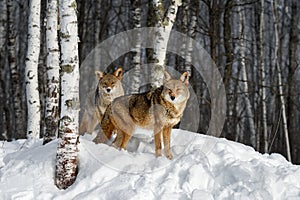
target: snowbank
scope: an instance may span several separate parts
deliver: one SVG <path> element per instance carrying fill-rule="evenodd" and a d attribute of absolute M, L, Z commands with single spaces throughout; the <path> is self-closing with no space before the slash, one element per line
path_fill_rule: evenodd
<path fill-rule="evenodd" d="M 70 199 L 80 200 L 85 199 L 112 199 L 116 200 L 120 199 L 195 199 L 201 199 L 205 200 L 214 199 L 259 199 L 263 200 L 284 199 L 300 199 L 300 167 L 287 162 L 280 154 L 263 155 L 244 145 L 225 140 L 197 134 L 181 130 L 172 130 L 172 142 L 171 145 L 174 158 L 171 162 L 166 157 L 154 158 L 154 144 L 146 141 L 139 142 L 136 138 L 132 140 L 127 151 L 119 151 L 105 144 L 97 145 L 91 142 L 92 136 L 81 137 L 79 147 L 79 172 L 75 183 L 65 191 L 57 189 L 54 183 L 55 160 L 57 141 L 52 142 L 44 146 L 38 143 L 29 149 L 22 148 L 22 140 L 11 142 L 0 142 L 0 199 L 6 200 L 11 199 L 59 199 L 63 200 Z"/>

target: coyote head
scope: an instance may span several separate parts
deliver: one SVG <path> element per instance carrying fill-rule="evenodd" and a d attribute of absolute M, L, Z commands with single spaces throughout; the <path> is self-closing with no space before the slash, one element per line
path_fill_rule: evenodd
<path fill-rule="evenodd" d="M 165 99 L 171 103 L 174 104 L 186 102 L 190 96 L 188 87 L 189 81 L 188 83 L 189 77 L 189 76 L 188 72 L 184 72 L 180 77 L 177 81 L 177 79 L 173 79 L 169 73 L 165 71 L 164 76 L 164 81 L 162 94 L 164 98 Z"/>
<path fill-rule="evenodd" d="M 115 89 L 120 86 L 120 81 L 122 78 L 122 68 L 119 68 L 111 74 L 107 74 L 101 71 L 96 71 L 95 73 L 98 80 L 98 86 L 97 91 L 98 89 L 101 94 L 105 94 L 109 95 L 114 92 Z"/>

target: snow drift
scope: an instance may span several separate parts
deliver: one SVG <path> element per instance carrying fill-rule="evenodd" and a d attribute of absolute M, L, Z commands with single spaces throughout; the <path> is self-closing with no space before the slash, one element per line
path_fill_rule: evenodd
<path fill-rule="evenodd" d="M 255 151 L 250 147 L 237 143 L 181 130 L 173 130 L 171 145 L 174 158 L 171 162 L 165 157 L 155 158 L 154 144 L 148 141 L 133 139 L 128 146 L 128 151 L 119 151 L 114 148 L 104 144 L 94 145 L 91 136 L 80 137 L 79 151 L 79 172 L 75 183 L 66 190 L 58 190 L 54 184 L 55 161 L 57 141 L 52 142 L 44 146 L 40 142 L 28 149 L 22 148 L 23 140 L 11 142 L 2 142 L 0 152 L 0 199 L 39 199 L 43 200 L 54 199 L 76 199 L 80 200 L 85 199 L 144 199 L 201 199 L 205 200 L 214 199 L 259 199 L 263 200 L 284 199 L 300 199 L 300 167 L 287 162 L 285 158 L 278 154 L 261 154 Z"/>

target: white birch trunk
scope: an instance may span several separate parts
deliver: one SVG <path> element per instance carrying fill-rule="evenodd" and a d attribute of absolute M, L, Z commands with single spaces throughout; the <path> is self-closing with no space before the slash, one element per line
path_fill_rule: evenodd
<path fill-rule="evenodd" d="M 60 68 L 59 66 L 60 62 L 59 59 L 60 55 L 59 51 L 57 31 L 58 29 L 58 0 L 47 0 L 47 14 L 46 37 L 46 41 L 47 59 L 46 63 L 47 67 L 47 81 L 46 104 L 46 108 L 45 117 L 46 129 L 44 135 L 44 144 L 45 144 L 56 138 L 56 133 L 58 129 L 59 111 L 59 103 L 60 95 L 59 91 L 60 85 L 59 86 L 60 76 L 59 72 Z"/>
<path fill-rule="evenodd" d="M 268 143 L 269 145 L 268 138 L 267 120 L 267 116 L 266 97 L 266 91 L 265 86 L 266 84 L 265 79 L 266 75 L 264 57 L 264 0 L 261 0 L 261 7 L 260 26 L 260 63 L 261 83 L 262 87 L 260 89 L 262 104 L 262 121 L 263 125 L 264 145 L 264 152 L 267 153 L 268 151 Z"/>
<path fill-rule="evenodd" d="M 278 73 L 277 72 L 278 76 L 279 91 L 281 106 L 282 112 L 283 126 L 286 142 L 287 159 L 291 162 L 291 153 L 289 140 L 289 136 L 287 124 L 287 117 L 286 113 L 285 100 L 283 95 L 282 76 L 281 66 L 279 60 L 278 61 L 279 45 L 279 41 L 278 24 L 277 5 L 277 0 L 274 0 L 272 4 L 272 11 L 274 23 L 275 38 L 275 42 L 274 63 L 277 67 Z"/>
<path fill-rule="evenodd" d="M 134 51 L 133 61 L 134 69 L 133 82 L 131 90 L 132 93 L 137 93 L 139 92 L 139 88 L 141 85 L 141 76 L 140 78 L 141 70 L 141 35 L 139 31 L 137 34 L 136 43 L 136 45 Z M 141 28 L 141 0 L 134 0 L 134 3 L 133 3 L 135 7 L 133 11 L 133 18 L 134 28 Z"/>
<path fill-rule="evenodd" d="M 151 78 L 152 86 L 152 87 L 156 88 L 162 85 L 163 84 L 163 80 L 164 68 L 166 60 L 167 46 L 171 30 L 175 21 L 177 12 L 178 11 L 178 7 L 181 6 L 181 0 L 172 0 L 164 18 L 160 18 L 158 22 L 156 27 L 159 28 L 158 31 L 155 35 L 155 41 L 153 58 L 155 61 L 156 67 L 154 67 Z M 154 4 L 158 7 L 155 9 L 159 10 L 159 4 Z M 157 0 L 154 0 L 155 3 L 157 3 Z"/>
<path fill-rule="evenodd" d="M 255 131 L 254 118 L 253 111 L 249 96 L 248 81 L 246 68 L 245 51 L 246 46 L 244 41 L 247 41 L 247 34 L 243 33 L 243 25 L 245 21 L 244 16 L 244 12 L 240 9 L 239 8 L 240 26 L 239 25 L 240 44 L 241 63 L 242 69 L 242 77 L 243 91 L 245 95 L 246 111 L 248 118 L 249 122 L 250 134 L 250 141 L 253 147 L 256 148 L 256 135 Z"/>
<path fill-rule="evenodd" d="M 28 47 L 26 59 L 25 75 L 26 87 L 26 92 L 28 113 L 27 136 L 29 143 L 33 143 L 33 140 L 39 139 L 40 135 L 40 101 L 38 87 L 38 63 L 40 48 L 40 10 L 41 2 L 38 0 L 30 0 L 30 12 L 28 22 L 29 22 L 28 27 Z"/>
<path fill-rule="evenodd" d="M 72 185 L 76 178 L 77 161 L 78 147 L 77 148 L 78 138 L 79 110 L 80 110 L 79 99 L 79 71 L 78 48 L 78 29 L 76 11 L 76 1 L 72 0 L 65 0 L 59 2 L 60 24 L 60 29 L 61 61 L 61 109 L 59 133 L 61 137 L 58 147 L 57 152 L 56 175 L 56 184 L 59 189 L 65 189 L 71 185 Z"/>

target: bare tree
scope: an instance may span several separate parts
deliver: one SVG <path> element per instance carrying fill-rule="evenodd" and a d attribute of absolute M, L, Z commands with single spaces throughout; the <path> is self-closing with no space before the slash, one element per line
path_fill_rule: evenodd
<path fill-rule="evenodd" d="M 208 0 L 210 1 L 206 1 L 207 5 L 209 8 L 209 21 L 210 25 L 209 28 L 210 46 L 210 53 L 212 58 L 214 62 L 217 62 L 217 52 L 218 30 L 219 12 L 219 4 L 218 0 Z"/>
<path fill-rule="evenodd" d="M 261 5 L 260 24 L 260 32 L 259 30 L 260 46 L 259 48 L 260 52 L 260 59 L 259 57 L 260 63 L 260 71 L 261 85 L 260 92 L 262 107 L 262 122 L 263 126 L 264 144 L 264 152 L 267 153 L 269 148 L 268 143 L 268 137 L 267 120 L 267 116 L 266 97 L 266 90 L 265 85 L 266 87 L 266 80 L 265 82 L 266 76 L 265 64 L 264 59 L 264 22 L 264 0 L 261 0 Z"/>
<path fill-rule="evenodd" d="M 2 57 L 4 61 L 4 57 L 3 55 L 4 51 L 4 47 L 6 40 L 6 35 L 7 25 L 6 27 L 7 21 L 7 4 L 6 0 L 0 2 L 0 12 L 1 10 L 0 19 L 0 45 L 1 59 Z M 3 64 L 2 62 L 1 64 Z"/>
<path fill-rule="evenodd" d="M 60 86 L 59 84 L 60 78 L 59 69 L 60 71 L 59 64 L 59 59 L 60 55 L 59 51 L 57 31 L 58 29 L 58 0 L 47 0 L 47 16 L 46 37 L 47 59 L 47 84 L 46 101 L 46 105 L 45 122 L 46 124 L 44 136 L 44 144 L 45 144 L 56 138 L 56 133 L 58 129 L 59 111 L 59 103 L 60 95 L 59 90 Z"/>
<path fill-rule="evenodd" d="M 40 49 L 40 10 L 41 2 L 38 0 L 30 0 L 30 10 L 28 28 L 28 47 L 26 59 L 25 77 L 26 83 L 26 91 L 27 103 L 28 115 L 27 132 L 27 136 L 29 143 L 36 139 L 40 138 L 40 101 L 38 87 L 38 61 Z"/>
<path fill-rule="evenodd" d="M 65 189 L 72 185 L 76 178 L 78 146 L 77 148 L 78 141 L 79 113 L 80 108 L 79 101 L 79 70 L 78 47 L 78 37 L 77 16 L 76 14 L 77 10 L 75 1 L 71 0 L 59 1 L 60 25 L 60 35 L 61 57 L 61 101 L 60 106 L 61 104 L 60 120 L 59 133 L 61 137 L 57 150 L 56 177 L 55 181 L 56 185 L 59 189 Z"/>
<path fill-rule="evenodd" d="M 224 7 L 223 23 L 224 37 L 224 42 L 225 58 L 226 56 L 224 67 L 224 76 L 223 80 L 225 88 L 228 94 L 229 93 L 230 93 L 232 89 L 230 84 L 233 73 L 232 74 L 233 69 L 234 55 L 233 51 L 232 32 L 231 24 L 232 12 L 233 4 L 234 2 L 230 0 L 226 0 Z M 228 123 L 227 125 L 231 131 L 224 131 L 224 136 L 232 139 L 239 134 L 236 134 L 236 128 L 230 127 L 231 126 L 235 126 L 236 122 L 235 124 L 236 117 L 232 117 L 232 116 L 236 116 L 237 111 L 236 113 L 237 108 L 234 104 L 233 97 L 233 95 L 230 95 L 230 98 L 228 95 L 227 102 L 227 107 Z"/>
<path fill-rule="evenodd" d="M 227 0 L 225 4 L 224 17 L 224 22 L 223 26 L 224 32 L 224 44 L 226 60 L 225 67 L 224 80 L 225 88 L 228 89 L 230 78 L 232 75 L 232 67 L 234 58 L 233 53 L 232 45 L 231 43 L 231 39 L 232 35 L 230 17 L 232 16 L 230 15 L 233 5 L 233 1 L 229 0 Z"/>
<path fill-rule="evenodd" d="M 300 152 L 300 142 L 298 138 L 297 122 L 299 121 L 299 113 L 298 116 L 298 120 L 297 117 L 297 100 L 296 95 L 297 97 L 296 86 L 296 75 L 297 67 L 299 67 L 299 63 L 297 63 L 297 45 L 299 42 L 298 36 L 299 30 L 298 25 L 299 21 L 297 20 L 300 16 L 299 11 L 296 10 L 299 8 L 299 1 L 291 1 L 291 16 L 290 35 L 289 58 L 290 63 L 289 70 L 288 79 L 289 87 L 287 103 L 288 103 L 288 126 L 289 132 L 291 136 L 291 141 L 295 141 L 291 144 L 291 148 L 293 152 L 292 157 L 296 160 L 294 161 L 298 163 L 300 162 L 300 158 L 298 155 L 297 157 L 297 152 Z"/>
<path fill-rule="evenodd" d="M 188 6 L 189 10 L 189 14 L 190 22 L 188 26 L 188 34 L 189 38 L 187 42 L 186 56 L 185 65 L 185 70 L 189 72 L 189 76 L 193 75 L 192 74 L 192 53 L 193 49 L 191 37 L 193 39 L 195 39 L 197 28 L 198 19 L 197 18 L 197 10 L 199 6 L 199 4 L 196 0 L 196 2 L 189 2 L 191 5 Z"/>
<path fill-rule="evenodd" d="M 4 77 L 5 77 L 5 72 L 6 54 L 6 50 L 5 46 L 6 40 L 7 28 L 6 24 L 7 18 L 7 6 L 6 1 L 0 1 L 0 61 L 1 59 L 0 68 L 0 113 L 2 113 L 0 116 L 0 140 L 3 140 L 8 139 L 6 124 L 6 114 L 5 110 L 6 104 L 6 93 Z"/>
<path fill-rule="evenodd" d="M 21 99 L 22 101 L 20 88 L 19 67 L 17 66 L 16 51 L 16 30 L 15 26 L 16 26 L 15 18 L 16 8 L 15 4 L 16 2 L 11 0 L 7 0 L 8 23 L 8 62 L 10 70 L 11 80 L 11 89 L 10 93 L 12 98 L 13 104 L 13 110 L 14 114 L 13 121 L 14 126 L 13 130 L 14 134 L 14 137 L 18 138 L 22 138 L 22 136 L 24 129 L 23 125 L 22 106 Z"/>
<path fill-rule="evenodd" d="M 250 131 L 250 140 L 253 147 L 256 148 L 257 143 L 256 142 L 256 135 L 254 121 L 253 109 L 250 100 L 248 82 L 248 80 L 246 68 L 246 54 L 245 56 L 246 46 L 245 41 L 247 41 L 247 34 L 245 31 L 245 25 L 244 27 L 245 19 L 244 12 L 239 8 L 240 25 L 239 29 L 240 41 L 240 50 L 242 73 L 242 77 L 243 91 L 245 95 L 246 113 L 247 113 Z"/>
<path fill-rule="evenodd" d="M 278 74 L 277 72 L 278 77 L 278 81 L 279 89 L 280 100 L 282 112 L 283 127 L 284 131 L 286 146 L 287 159 L 291 162 L 291 155 L 290 146 L 288 129 L 287 125 L 287 121 L 286 108 L 284 94 L 283 95 L 282 71 L 281 66 L 279 60 L 279 36 L 278 25 L 277 0 L 273 0 L 272 7 L 272 11 L 274 23 L 275 39 L 274 65 L 277 67 Z"/>

